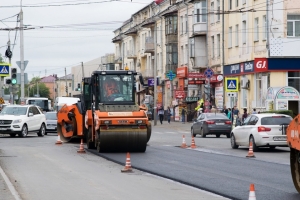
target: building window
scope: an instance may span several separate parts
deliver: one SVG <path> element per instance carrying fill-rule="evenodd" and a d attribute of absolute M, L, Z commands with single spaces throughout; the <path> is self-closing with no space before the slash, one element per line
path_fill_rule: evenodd
<path fill-rule="evenodd" d="M 266 40 L 267 38 L 267 26 L 266 15 L 264 15 L 263 18 L 263 27 L 262 25 L 263 29 L 263 39 Z"/>
<path fill-rule="evenodd" d="M 188 17 L 186 13 L 185 15 L 185 33 L 189 32 L 188 31 Z"/>
<path fill-rule="evenodd" d="M 183 16 L 180 17 L 181 29 L 181 34 L 185 33 L 184 32 L 183 28 L 184 30 L 184 25 Z"/>
<path fill-rule="evenodd" d="M 72 96 L 70 92 L 68 96 L 71 97 Z"/>
<path fill-rule="evenodd" d="M 288 15 L 287 18 L 287 36 L 290 37 L 300 37 L 300 15 Z"/>
<path fill-rule="evenodd" d="M 190 57 L 195 57 L 194 47 L 195 48 L 194 38 L 190 38 L 190 55 L 189 53 Z"/>
<path fill-rule="evenodd" d="M 162 35 L 161 30 L 161 26 L 158 26 L 157 29 L 157 44 L 161 44 L 161 33 Z"/>
<path fill-rule="evenodd" d="M 254 21 L 254 41 L 259 41 L 259 18 L 255 18 Z"/>
<path fill-rule="evenodd" d="M 294 88 L 298 90 L 296 91 L 300 91 L 300 72 L 288 72 L 288 86 L 294 87 Z"/>
<path fill-rule="evenodd" d="M 245 4 L 246 4 L 246 0 L 242 0 L 242 3 Z"/>
<path fill-rule="evenodd" d="M 166 59 L 166 63 L 169 65 L 177 65 L 178 63 L 178 51 L 177 46 L 179 45 L 175 44 L 169 44 L 167 45 L 166 46 L 166 55 L 167 53 Z"/>
<path fill-rule="evenodd" d="M 183 46 L 181 46 L 180 57 L 180 63 L 183 64 L 184 64 L 184 50 Z"/>
<path fill-rule="evenodd" d="M 228 48 L 231 48 L 232 46 L 232 27 L 229 27 L 228 36 Z"/>
<path fill-rule="evenodd" d="M 233 9 L 232 8 L 232 0 L 229 0 L 228 4 L 229 3 L 228 5 L 229 7 L 229 10 Z"/>
<path fill-rule="evenodd" d="M 235 46 L 239 46 L 239 26 L 238 23 L 235 27 L 236 31 L 235 29 Z"/>
<path fill-rule="evenodd" d="M 215 54 L 214 49 L 215 44 L 214 46 L 214 36 L 211 37 L 212 43 L 211 49 L 212 53 L 212 56 L 210 57 L 214 58 Z"/>
<path fill-rule="evenodd" d="M 183 63 L 188 64 L 188 46 L 186 43 L 185 48 L 185 62 Z"/>
<path fill-rule="evenodd" d="M 166 31 L 165 30 L 166 34 L 166 35 L 173 34 L 177 34 L 177 16 L 170 16 L 166 17 L 165 21 Z"/>
<path fill-rule="evenodd" d="M 242 40 L 243 44 L 246 44 L 246 36 L 247 26 L 246 21 L 243 21 L 242 24 Z"/>
<path fill-rule="evenodd" d="M 210 8 L 211 12 L 211 23 L 214 23 L 214 2 L 211 2 L 211 10 Z"/>
<path fill-rule="evenodd" d="M 217 0 L 217 14 L 218 12 L 217 17 L 217 21 L 220 21 L 220 15 L 221 17 L 220 10 L 220 0 Z"/>
<path fill-rule="evenodd" d="M 72 83 L 69 83 L 69 87 L 72 87 Z"/>
<path fill-rule="evenodd" d="M 240 6 L 239 5 L 239 0 L 236 0 L 236 7 Z"/>
<path fill-rule="evenodd" d="M 217 34 L 217 57 L 220 57 L 220 34 Z"/>
<path fill-rule="evenodd" d="M 206 0 L 202 0 L 199 2 L 194 4 L 194 13 L 196 13 L 195 20 L 196 23 L 201 23 L 199 22 L 203 23 L 207 22 L 207 11 Z"/>
<path fill-rule="evenodd" d="M 248 107 L 247 104 L 248 94 L 247 96 L 248 92 L 248 91 L 244 89 L 241 90 L 242 92 L 241 107 L 243 108 L 247 108 Z M 245 75 L 243 75 L 242 80 L 244 82 L 247 80 Z"/>

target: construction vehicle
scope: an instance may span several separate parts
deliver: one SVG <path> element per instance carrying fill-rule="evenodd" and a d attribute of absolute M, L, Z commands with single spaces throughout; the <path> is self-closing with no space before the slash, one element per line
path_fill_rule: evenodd
<path fill-rule="evenodd" d="M 82 82 L 83 86 L 81 100 L 71 105 L 65 105 L 58 111 L 57 128 L 60 139 L 64 142 L 68 142 L 75 138 L 85 139 L 88 149 L 97 149 L 98 152 L 145 152 L 147 144 L 151 136 L 151 123 L 148 119 L 145 108 L 137 105 L 135 101 L 135 83 L 137 72 L 121 70 L 119 71 L 94 71 L 90 77 L 84 78 Z M 141 74 L 138 79 L 144 84 Z"/>
<path fill-rule="evenodd" d="M 291 122 L 288 126 L 286 131 L 287 135 L 287 142 L 290 148 L 290 163 L 291 173 L 294 185 L 297 191 L 300 193 L 300 140 L 299 136 L 300 130 L 300 115 L 297 115 Z"/>

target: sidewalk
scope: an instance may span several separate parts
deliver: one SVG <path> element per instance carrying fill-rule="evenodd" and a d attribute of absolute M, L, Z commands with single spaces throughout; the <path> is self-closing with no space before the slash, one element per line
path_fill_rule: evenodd
<path fill-rule="evenodd" d="M 10 190 L 9 189 L 8 185 L 6 183 L 4 178 L 2 174 L 4 173 L 0 165 L 0 192 L 1 190 L 0 195 L 0 199 L 3 200 L 15 200 L 15 199 Z"/>

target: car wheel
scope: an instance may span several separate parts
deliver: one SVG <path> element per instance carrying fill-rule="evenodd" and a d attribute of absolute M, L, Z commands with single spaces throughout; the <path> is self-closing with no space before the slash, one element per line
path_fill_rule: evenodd
<path fill-rule="evenodd" d="M 92 141 L 92 129 L 89 125 L 88 132 L 86 135 L 86 144 L 88 149 L 95 149 L 96 147 L 95 148 L 95 143 L 96 142 Z"/>
<path fill-rule="evenodd" d="M 191 135 L 192 137 L 196 137 L 196 133 L 195 135 L 194 130 L 195 129 L 191 128 Z"/>
<path fill-rule="evenodd" d="M 251 140 L 248 142 L 252 142 L 253 152 L 255 152 L 259 149 L 258 148 L 256 145 L 255 140 L 253 136 L 251 136 L 250 139 Z M 249 145 L 250 145 L 250 144 L 249 143 Z"/>
<path fill-rule="evenodd" d="M 220 138 L 220 134 L 216 134 L 216 137 L 219 138 Z"/>
<path fill-rule="evenodd" d="M 236 144 L 235 137 L 233 133 L 231 135 L 231 147 L 234 149 L 236 149 L 240 146 Z"/>
<path fill-rule="evenodd" d="M 18 137 L 26 137 L 28 134 L 28 130 L 27 125 L 24 124 L 21 131 L 18 135 L 20 136 Z"/>
<path fill-rule="evenodd" d="M 204 131 L 202 127 L 201 129 L 201 135 L 204 139 L 206 136 L 206 134 L 205 136 Z"/>
<path fill-rule="evenodd" d="M 10 134 L 10 137 L 15 137 L 17 135 L 15 134 Z"/>
<path fill-rule="evenodd" d="M 40 137 L 43 137 L 44 136 L 46 131 L 45 126 L 46 125 L 42 124 L 38 133 L 36 134 Z"/>

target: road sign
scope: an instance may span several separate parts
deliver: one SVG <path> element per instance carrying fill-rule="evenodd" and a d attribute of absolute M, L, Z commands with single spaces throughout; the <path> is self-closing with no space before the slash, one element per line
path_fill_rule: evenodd
<path fill-rule="evenodd" d="M 1 96 L 0 98 L 0 104 L 5 104 L 5 102 L 3 98 Z"/>
<path fill-rule="evenodd" d="M 226 77 L 225 80 L 225 91 L 228 92 L 238 92 L 238 78 L 236 78 Z"/>
<path fill-rule="evenodd" d="M 16 61 L 16 63 L 19 67 L 21 70 L 21 61 Z M 24 70 L 25 70 L 27 65 L 29 61 L 24 61 Z"/>
<path fill-rule="evenodd" d="M 237 97 L 237 92 L 227 92 L 227 96 L 230 97 Z"/>
<path fill-rule="evenodd" d="M 166 75 L 168 79 L 172 81 L 176 76 L 175 72 L 174 74 L 173 71 L 170 70 Z"/>
<path fill-rule="evenodd" d="M 0 76 L 4 77 L 9 76 L 9 70 L 10 64 L 3 63 L 1 64 L 0 65 Z"/>
<path fill-rule="evenodd" d="M 214 74 L 213 70 L 209 68 L 207 68 L 204 73 L 205 77 L 207 78 L 211 78 Z"/>

